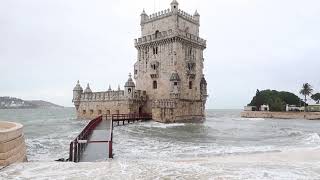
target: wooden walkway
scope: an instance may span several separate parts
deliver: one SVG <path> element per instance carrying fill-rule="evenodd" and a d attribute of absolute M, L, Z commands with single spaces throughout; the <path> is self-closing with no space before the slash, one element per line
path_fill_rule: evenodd
<path fill-rule="evenodd" d="M 113 126 L 119 126 L 128 124 L 133 123 L 139 121 L 145 121 L 153 119 L 150 114 L 115 114 L 113 115 L 104 115 L 90 121 L 82 131 L 75 139 L 75 140 L 70 143 L 69 161 L 78 162 L 93 162 L 104 161 L 109 158 L 113 157 L 112 149 L 113 131 Z"/>

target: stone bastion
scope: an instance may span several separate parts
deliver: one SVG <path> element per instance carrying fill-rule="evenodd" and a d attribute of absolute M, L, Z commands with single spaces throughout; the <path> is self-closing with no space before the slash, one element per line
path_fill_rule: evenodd
<path fill-rule="evenodd" d="M 2 121 L 0 121 L 0 166 L 6 166 L 12 164 L 12 163 L 21 162 L 27 161 L 26 151 L 26 147 L 23 132 L 23 125 L 18 123 Z"/>

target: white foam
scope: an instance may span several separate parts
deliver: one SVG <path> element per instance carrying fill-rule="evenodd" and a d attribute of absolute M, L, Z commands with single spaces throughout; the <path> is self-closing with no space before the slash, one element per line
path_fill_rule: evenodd
<path fill-rule="evenodd" d="M 187 124 L 183 123 L 173 123 L 167 124 L 156 122 L 149 122 L 147 123 L 140 123 L 139 125 L 141 126 L 153 128 L 155 127 L 156 128 L 166 128 L 175 127 L 184 126 Z"/>

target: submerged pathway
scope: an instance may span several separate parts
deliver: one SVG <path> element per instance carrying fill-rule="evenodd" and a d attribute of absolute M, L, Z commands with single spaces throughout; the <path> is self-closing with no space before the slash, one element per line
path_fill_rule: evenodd
<path fill-rule="evenodd" d="M 111 126 L 110 128 L 111 120 L 102 120 L 97 127 L 93 130 L 92 134 L 82 155 L 80 158 L 80 162 L 91 162 L 102 161 L 106 160 L 109 156 L 109 148 L 108 141 L 111 139 L 110 134 Z"/>
<path fill-rule="evenodd" d="M 91 120 L 82 131 L 70 144 L 69 157 L 69 161 L 78 162 L 92 162 L 103 161 L 113 157 L 112 148 L 113 133 L 113 129 L 114 125 L 118 126 L 132 123 L 140 121 L 144 121 L 151 120 L 152 116 L 149 114 L 115 114 L 111 115 L 106 115 L 100 116 L 95 119 Z"/>

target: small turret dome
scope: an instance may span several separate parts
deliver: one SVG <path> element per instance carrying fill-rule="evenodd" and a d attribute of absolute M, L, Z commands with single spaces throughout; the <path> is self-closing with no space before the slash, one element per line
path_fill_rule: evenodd
<path fill-rule="evenodd" d="M 177 72 L 175 72 L 177 71 L 173 72 L 170 78 L 170 81 L 180 81 L 180 78 Z"/>
<path fill-rule="evenodd" d="M 83 89 L 80 84 L 79 80 L 78 80 L 76 85 L 73 90 L 74 91 L 81 91 L 82 93 Z"/>
<path fill-rule="evenodd" d="M 196 10 L 193 16 L 200 16 L 200 15 L 197 10 Z"/>
<path fill-rule="evenodd" d="M 143 10 L 141 14 L 141 16 L 147 15 L 144 9 Z"/>
<path fill-rule="evenodd" d="M 171 3 L 171 5 L 179 5 L 179 3 L 175 0 L 173 0 Z"/>
<path fill-rule="evenodd" d="M 133 81 L 131 77 L 131 73 L 130 72 L 128 80 L 125 84 L 125 87 L 135 87 L 135 83 Z"/>
<path fill-rule="evenodd" d="M 200 84 L 207 85 L 207 82 L 204 76 L 202 76 L 200 83 Z"/>
<path fill-rule="evenodd" d="M 84 92 L 85 93 L 92 93 L 92 90 L 90 88 L 89 83 L 88 83 L 86 88 Z"/>

